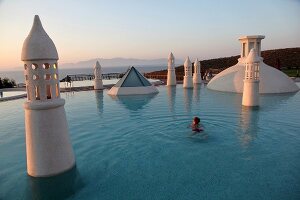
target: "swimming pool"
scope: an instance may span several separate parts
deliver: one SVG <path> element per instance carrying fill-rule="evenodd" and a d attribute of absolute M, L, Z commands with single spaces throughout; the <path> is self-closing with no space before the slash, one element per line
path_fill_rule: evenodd
<path fill-rule="evenodd" d="M 36 198 L 53 199 L 212 199 L 300 199 L 300 127 L 299 123 L 300 103 L 300 92 L 292 94 L 260 96 L 261 104 L 260 109 L 244 109 L 241 105 L 242 98 L 241 94 L 224 93 L 208 90 L 204 86 L 185 91 L 180 84 L 175 88 L 159 87 L 160 93 L 156 95 L 112 98 L 104 92 L 87 91 L 61 94 L 66 100 L 65 106 L 77 163 L 76 169 L 55 178 L 39 179 L 28 177 L 26 171 L 23 99 L 0 103 L 0 161 L 0 199 L 32 199 Z M 200 135 L 191 136 L 191 130 L 187 128 L 194 116 L 199 116 L 206 130 Z"/>

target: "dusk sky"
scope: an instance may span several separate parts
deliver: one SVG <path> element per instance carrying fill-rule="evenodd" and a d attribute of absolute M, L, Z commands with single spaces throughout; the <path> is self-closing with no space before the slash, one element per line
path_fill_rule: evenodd
<path fill-rule="evenodd" d="M 45 30 L 55 43 L 60 57 L 59 63 L 75 62 L 97 58 L 112 58 L 116 57 L 150 59 L 155 58 L 166 58 L 171 50 L 177 58 L 183 59 L 187 56 L 193 58 L 205 59 L 235 55 L 239 55 L 240 49 L 238 36 L 259 34 L 267 36 L 262 42 L 262 50 L 292 47 L 300 47 L 300 0 L 254 0 L 248 1 L 232 0 L 224 1 L 212 0 L 208 1 L 194 0 L 113 0 L 108 1 L 96 0 L 60 0 L 0 0 L 0 70 L 17 67 L 22 65 L 20 58 L 22 45 L 32 26 L 34 15 L 39 15 Z"/>

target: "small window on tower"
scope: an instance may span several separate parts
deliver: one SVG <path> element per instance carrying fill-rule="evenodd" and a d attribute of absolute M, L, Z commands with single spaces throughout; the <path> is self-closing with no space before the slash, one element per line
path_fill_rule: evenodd
<path fill-rule="evenodd" d="M 38 68 L 38 64 L 34 63 L 33 63 L 31 67 L 32 67 L 33 70 L 37 70 Z"/>
<path fill-rule="evenodd" d="M 50 64 L 48 63 L 44 63 L 43 66 L 44 69 L 49 69 L 50 68 Z"/>
<path fill-rule="evenodd" d="M 34 74 L 33 76 L 33 80 L 38 80 L 39 78 L 39 76 Z"/>
<path fill-rule="evenodd" d="M 51 95 L 52 97 L 51 92 L 51 87 L 52 86 L 48 85 L 46 86 L 47 98 L 47 99 L 51 99 Z"/>
<path fill-rule="evenodd" d="M 27 99 L 30 101 L 31 100 L 30 95 L 30 91 L 28 87 L 26 88 L 27 92 Z"/>
<path fill-rule="evenodd" d="M 59 97 L 59 84 L 56 84 L 56 97 Z"/>
<path fill-rule="evenodd" d="M 27 70 L 27 66 L 28 65 L 24 64 L 24 69 Z"/>
<path fill-rule="evenodd" d="M 44 77 L 45 80 L 50 80 L 51 79 L 51 75 L 49 74 L 45 74 Z"/>
<path fill-rule="evenodd" d="M 56 80 L 58 77 L 57 73 L 56 75 L 55 73 L 53 78 Z"/>
<path fill-rule="evenodd" d="M 57 64 L 55 62 L 53 65 L 54 70 L 55 69 L 57 68 Z"/>
<path fill-rule="evenodd" d="M 35 96 L 36 100 L 40 100 L 40 97 L 39 86 L 35 86 Z"/>

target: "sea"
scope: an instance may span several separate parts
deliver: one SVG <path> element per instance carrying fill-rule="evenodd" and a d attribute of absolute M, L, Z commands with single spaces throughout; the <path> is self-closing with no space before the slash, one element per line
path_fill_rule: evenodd
<path fill-rule="evenodd" d="M 59 73 L 60 79 L 62 79 L 68 75 L 85 74 L 93 74 L 93 68 L 64 68 L 60 69 L 59 67 Z M 17 84 L 22 83 L 24 83 L 24 71 L 22 70 L 1 71 L 0 69 L 0 77 L 3 78 L 7 78 L 15 80 Z M 142 73 L 147 73 L 149 72 L 163 70 L 167 68 L 166 66 L 135 66 L 137 70 L 138 70 Z M 129 67 L 121 66 L 123 67 L 102 67 L 102 72 L 103 74 L 112 73 L 125 73 Z"/>

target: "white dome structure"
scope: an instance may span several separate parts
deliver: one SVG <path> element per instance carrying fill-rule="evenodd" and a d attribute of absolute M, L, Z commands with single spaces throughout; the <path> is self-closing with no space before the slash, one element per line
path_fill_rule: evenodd
<path fill-rule="evenodd" d="M 104 89 L 103 85 L 102 76 L 101 66 L 99 62 L 97 61 L 95 66 L 94 69 L 94 77 L 95 75 L 94 84 L 94 89 L 96 90 L 100 90 Z"/>
<path fill-rule="evenodd" d="M 131 67 L 121 79 L 108 91 L 109 96 L 110 95 L 136 95 L 153 94 L 158 93 L 158 92 L 157 88 L 153 85 L 141 74 L 133 67 Z"/>
<path fill-rule="evenodd" d="M 241 43 L 242 50 L 241 51 L 241 56 L 239 59 L 237 64 L 231 67 L 224 70 L 211 79 L 207 86 L 209 89 L 218 91 L 239 93 L 243 93 L 243 84 L 245 68 L 246 58 L 252 48 L 254 48 L 259 57 L 261 54 L 261 40 L 266 37 L 259 35 L 254 36 L 248 36 L 240 37 L 239 40 Z M 280 71 L 272 67 L 265 64 L 262 58 L 261 59 L 259 71 L 260 80 L 259 87 L 259 93 L 263 94 L 272 93 L 282 93 L 295 92 L 299 90 L 299 88 L 287 75 Z"/>
<path fill-rule="evenodd" d="M 60 97 L 60 92 L 57 61 L 58 55 L 54 44 L 51 39 L 44 30 L 38 16 L 36 14 L 32 28 L 28 36 L 24 42 L 22 52 L 22 59 L 24 62 L 24 71 L 27 94 L 27 101 L 24 103 L 25 115 L 26 149 L 27 163 L 27 171 L 30 176 L 37 177 L 46 177 L 53 176 L 71 169 L 75 164 L 75 159 L 71 143 L 69 137 L 68 125 L 64 108 L 65 100 Z"/>

